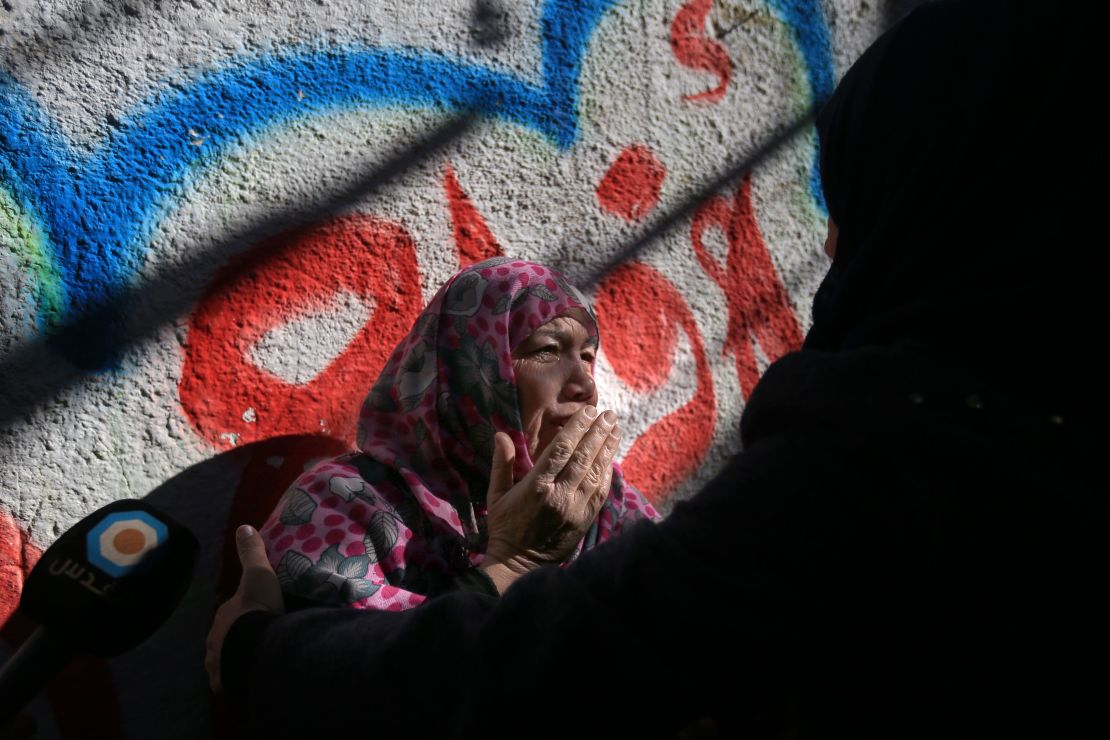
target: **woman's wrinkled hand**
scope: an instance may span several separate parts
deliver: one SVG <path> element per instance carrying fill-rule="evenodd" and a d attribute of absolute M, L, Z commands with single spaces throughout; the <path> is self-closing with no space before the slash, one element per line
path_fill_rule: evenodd
<path fill-rule="evenodd" d="M 278 614 L 284 613 L 284 604 L 279 582 L 267 558 L 264 545 L 257 531 L 247 524 L 237 528 L 235 540 L 243 572 L 238 589 L 233 596 L 218 609 L 206 641 L 205 667 L 208 673 L 210 686 L 213 692 L 220 693 L 222 689 L 220 673 L 220 658 L 224 641 L 230 628 L 239 617 L 250 611 L 263 610 Z"/>
<path fill-rule="evenodd" d="M 488 544 L 482 568 L 502 592 L 516 578 L 541 566 L 560 563 L 571 554 L 599 513 L 610 488 L 612 476 L 612 463 L 620 442 L 620 432 L 615 413 L 607 411 L 599 415 L 596 408 L 590 406 L 580 410 L 569 420 L 535 462 L 531 471 L 519 482 L 513 483 L 514 446 L 507 434 L 496 434 L 487 502 L 488 508 Z"/>

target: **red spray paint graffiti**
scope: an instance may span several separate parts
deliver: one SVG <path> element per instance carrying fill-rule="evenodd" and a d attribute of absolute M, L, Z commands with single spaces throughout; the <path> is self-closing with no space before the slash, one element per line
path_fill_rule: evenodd
<path fill-rule="evenodd" d="M 460 266 L 464 267 L 503 254 L 500 246 L 479 211 L 477 210 L 459 184 L 453 167 L 449 164 L 445 168 L 443 184 L 448 200 L 456 249 L 459 257 Z"/>
<path fill-rule="evenodd" d="M 691 239 L 695 253 L 704 270 L 724 290 L 729 314 L 728 327 L 723 353 L 734 357 L 743 396 L 747 400 L 759 377 L 753 341 L 757 341 L 769 362 L 801 346 L 802 334 L 785 289 L 778 276 L 757 224 L 751 201 L 751 181 L 749 175 L 740 185 L 731 204 L 723 196 L 713 196 L 702 204 L 694 214 L 691 229 Z M 710 227 L 724 231 L 729 246 L 724 267 L 707 251 L 703 243 L 703 236 Z"/>
<path fill-rule="evenodd" d="M 675 57 L 683 66 L 693 69 L 713 73 L 719 82 L 715 88 L 700 93 L 682 96 L 682 100 L 714 102 L 720 101 L 724 96 L 732 77 L 732 64 L 727 52 L 721 44 L 705 36 L 705 21 L 714 0 L 690 0 L 680 9 L 671 25 L 670 44 Z"/>
<path fill-rule="evenodd" d="M 41 555 L 40 551 L 29 541 L 16 523 L 6 512 L 0 511 L 0 625 L 4 624 L 15 610 L 18 605 L 24 579 Z"/>
<path fill-rule="evenodd" d="M 666 176 L 666 167 L 646 145 L 634 144 L 624 149 L 610 167 L 598 185 L 596 193 L 600 205 L 606 210 L 629 221 L 639 221 L 646 217 L 658 203 L 662 186 Z"/>
<path fill-rule="evenodd" d="M 83 655 L 70 662 L 57 674 L 45 689 L 61 738 L 122 737 L 121 718 L 113 678 L 104 659 Z M 10 516 L 5 512 L 0 512 L 0 637 L 11 649 L 18 649 L 31 635 L 38 626 L 16 611 L 25 579 L 42 554 Z"/>
<path fill-rule="evenodd" d="M 390 350 L 406 333 L 422 305 L 414 242 L 401 225 L 368 215 L 354 215 L 322 225 L 289 231 L 254 247 L 243 258 L 232 261 L 216 276 L 192 317 L 179 392 L 185 414 L 201 436 L 216 446 L 252 441 L 282 434 L 331 432 L 352 440 L 361 399 L 381 368 Z M 271 330 L 329 304 L 343 290 L 374 306 L 373 314 L 347 345 L 322 371 L 305 383 L 291 383 L 257 366 L 248 356 L 252 346 Z"/>
<path fill-rule="evenodd" d="M 605 353 L 619 378 L 632 389 L 643 393 L 658 387 L 668 378 L 677 345 L 679 327 L 687 335 L 696 361 L 697 389 L 693 398 L 682 407 L 655 423 L 635 441 L 622 463 L 630 481 L 636 485 L 655 503 L 659 503 L 699 467 L 712 441 L 716 418 L 716 404 L 711 371 L 693 314 L 678 290 L 657 271 L 641 263 L 627 263 L 619 267 L 602 281 L 596 301 L 596 308 L 605 338 Z"/>

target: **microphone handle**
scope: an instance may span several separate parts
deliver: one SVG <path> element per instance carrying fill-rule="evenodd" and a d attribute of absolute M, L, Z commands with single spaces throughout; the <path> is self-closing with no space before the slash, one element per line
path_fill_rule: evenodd
<path fill-rule="evenodd" d="M 61 670 L 78 653 L 68 641 L 45 627 L 39 626 L 0 669 L 0 727 L 6 726 Z"/>

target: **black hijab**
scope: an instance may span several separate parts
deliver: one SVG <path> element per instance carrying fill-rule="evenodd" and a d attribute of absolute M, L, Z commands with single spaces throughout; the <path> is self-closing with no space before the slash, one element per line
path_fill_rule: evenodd
<path fill-rule="evenodd" d="M 806 349 L 834 351 L 910 340 L 927 345 L 959 361 L 990 386 L 1028 400 L 1035 407 L 1076 421 L 1105 423 L 1107 363 L 1099 345 L 1106 334 L 1104 301 L 1095 299 L 1104 280 L 1106 237 L 1099 228 L 1106 194 L 1107 134 L 1100 98 L 1105 90 L 1105 54 L 1098 51 L 1105 3 L 1051 4 L 1021 0 L 940 0 L 918 8 L 876 42 L 848 72 L 818 119 L 822 178 L 831 217 L 840 228 L 836 258 L 816 297 Z"/>

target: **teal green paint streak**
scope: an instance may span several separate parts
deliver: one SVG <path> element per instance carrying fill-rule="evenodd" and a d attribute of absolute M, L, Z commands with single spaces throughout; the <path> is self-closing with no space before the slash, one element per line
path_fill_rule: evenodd
<path fill-rule="evenodd" d="M 35 279 L 36 286 L 35 297 L 37 304 L 34 313 L 36 320 L 45 320 L 47 325 L 59 319 L 64 309 L 64 290 L 62 278 L 56 269 L 43 229 L 29 211 L 6 189 L 0 187 L 0 245 L 11 252 L 20 268 L 31 274 Z"/>

